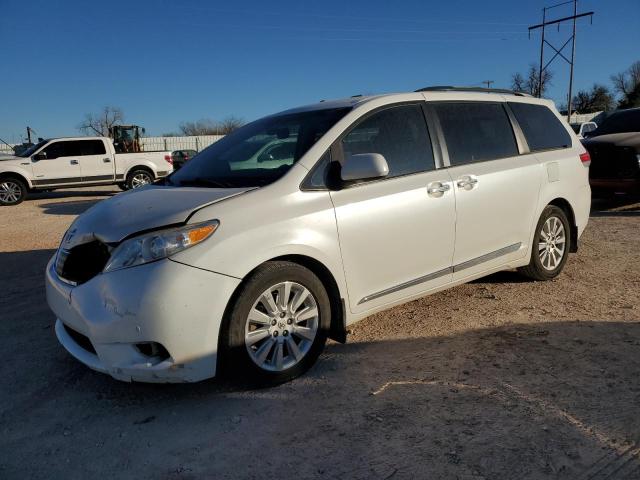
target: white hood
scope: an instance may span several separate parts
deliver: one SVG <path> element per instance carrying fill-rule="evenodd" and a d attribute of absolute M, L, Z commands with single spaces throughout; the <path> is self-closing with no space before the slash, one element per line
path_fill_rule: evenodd
<path fill-rule="evenodd" d="M 65 248 L 88 242 L 95 238 L 105 243 L 116 243 L 133 234 L 160 228 L 173 226 L 185 223 L 192 213 L 204 207 L 255 188 L 232 188 L 226 189 L 155 186 L 149 186 L 125 192 L 100 202 L 79 216 L 71 226 L 65 240 Z"/>

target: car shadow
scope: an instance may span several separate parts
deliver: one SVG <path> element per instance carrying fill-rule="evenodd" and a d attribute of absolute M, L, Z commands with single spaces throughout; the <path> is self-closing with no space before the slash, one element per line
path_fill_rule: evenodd
<path fill-rule="evenodd" d="M 640 216 L 640 196 L 617 196 L 615 197 L 593 199 L 590 217 L 631 217 Z"/>
<path fill-rule="evenodd" d="M 83 200 L 64 202 L 47 203 L 39 206 L 43 209 L 43 213 L 54 215 L 78 215 L 89 209 L 94 205 L 103 200 L 99 199 L 95 199 L 91 200 Z"/>
<path fill-rule="evenodd" d="M 116 188 L 112 189 L 101 189 L 89 190 L 85 188 L 79 189 L 64 189 L 48 191 L 35 191 L 29 193 L 27 199 L 30 200 L 34 200 L 61 199 L 73 197 L 103 197 L 107 198 L 121 192 L 121 190 Z"/>

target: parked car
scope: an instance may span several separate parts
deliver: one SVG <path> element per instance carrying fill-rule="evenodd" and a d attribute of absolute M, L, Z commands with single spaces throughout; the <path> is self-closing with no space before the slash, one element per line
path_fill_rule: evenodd
<path fill-rule="evenodd" d="M 607 116 L 596 130 L 589 133 L 589 137 L 582 142 L 591 155 L 590 182 L 595 196 L 604 196 L 617 193 L 630 194 L 640 194 L 640 107 L 626 110 L 617 111 Z"/>
<path fill-rule="evenodd" d="M 250 123 L 210 146 L 163 182 L 103 201 L 75 219 L 46 270 L 47 300 L 57 319 L 55 329 L 59 341 L 70 354 L 89 367 L 124 381 L 171 382 L 199 381 L 221 372 L 272 385 L 292 378 L 309 369 L 323 349 L 327 337 L 345 342 L 347 327 L 365 316 L 501 270 L 516 268 L 535 280 L 551 280 L 561 272 L 570 252 L 575 252 L 589 216 L 588 154 L 549 101 L 518 94 L 425 89 L 417 92 L 328 101 L 279 113 Z M 286 140 L 288 156 L 255 164 L 253 169 L 233 169 L 254 157 L 257 143 L 265 145 Z"/>
<path fill-rule="evenodd" d="M 150 183 L 169 174 L 173 170 L 170 152 L 116 153 L 111 139 L 104 137 L 79 137 L 77 138 L 57 138 L 44 140 L 15 156 L 0 158 L 0 205 L 10 206 L 19 204 L 27 197 L 28 192 L 97 185 L 118 185 L 123 189 L 136 188 Z"/>
<path fill-rule="evenodd" d="M 589 133 L 594 131 L 597 127 L 597 124 L 594 122 L 584 122 L 580 123 L 571 123 L 570 125 L 574 132 L 575 132 L 579 139 L 585 138 Z"/>
<path fill-rule="evenodd" d="M 174 170 L 178 170 L 190 159 L 194 157 L 198 152 L 195 150 L 191 150 L 188 149 L 184 150 L 177 150 L 172 152 L 171 154 L 173 165 Z"/>

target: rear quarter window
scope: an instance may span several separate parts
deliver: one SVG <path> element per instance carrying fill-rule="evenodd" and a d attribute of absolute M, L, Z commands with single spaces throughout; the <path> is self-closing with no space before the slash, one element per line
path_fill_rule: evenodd
<path fill-rule="evenodd" d="M 557 116 L 547 107 L 543 105 L 520 103 L 513 103 L 509 102 L 508 104 L 521 128 L 529 146 L 530 151 L 534 152 L 545 150 L 567 148 L 571 147 L 572 143 L 571 137 Z"/>

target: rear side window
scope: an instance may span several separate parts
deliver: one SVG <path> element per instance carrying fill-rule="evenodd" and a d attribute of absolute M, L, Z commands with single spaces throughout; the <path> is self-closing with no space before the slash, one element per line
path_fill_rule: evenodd
<path fill-rule="evenodd" d="M 431 143 L 421 105 L 405 105 L 388 108 L 373 114 L 362 121 L 351 130 L 342 141 L 345 159 L 350 155 L 365 153 L 377 153 L 384 156 L 389 166 L 389 173 L 387 178 L 421 172 L 435 169 L 435 165 Z"/>
<path fill-rule="evenodd" d="M 531 152 L 551 149 L 568 148 L 572 145 L 571 137 L 558 118 L 549 108 L 543 105 L 520 103 L 508 103 L 521 128 L 529 146 Z"/>
<path fill-rule="evenodd" d="M 103 141 L 99 140 L 84 140 L 76 142 L 79 152 L 78 154 L 82 156 L 89 155 L 102 155 L 106 153 L 105 147 Z"/>
<path fill-rule="evenodd" d="M 509 118 L 503 106 L 498 103 L 465 102 L 463 103 L 437 103 L 433 104 L 441 125 L 445 139 L 451 165 L 459 165 L 514 156 L 519 154 L 515 138 Z"/>

